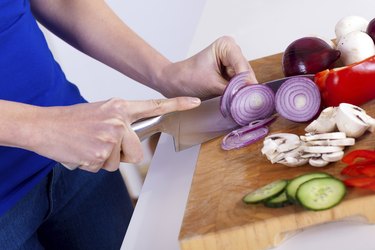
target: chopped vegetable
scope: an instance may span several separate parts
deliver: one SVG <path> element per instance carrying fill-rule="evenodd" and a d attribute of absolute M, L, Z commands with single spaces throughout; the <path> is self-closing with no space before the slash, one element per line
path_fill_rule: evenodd
<path fill-rule="evenodd" d="M 275 208 L 279 208 L 284 207 L 290 205 L 292 205 L 292 202 L 290 202 L 287 196 L 285 191 L 275 197 L 265 201 L 264 204 L 266 207 Z"/>
<path fill-rule="evenodd" d="M 361 105 L 375 98 L 375 86 L 374 82 L 375 74 L 375 55 L 360 62 L 344 67 L 321 71 L 315 75 L 315 82 L 320 89 L 322 101 L 324 106 L 337 106 L 341 103 L 349 103 L 355 105 Z"/>
<path fill-rule="evenodd" d="M 301 184 L 296 193 L 296 197 L 299 203 L 304 207 L 310 210 L 316 211 L 325 210 L 333 207 L 340 203 L 344 197 L 346 193 L 346 188 L 343 182 L 335 178 L 331 177 L 326 177 L 322 178 L 315 178 Z"/>
<path fill-rule="evenodd" d="M 345 185 L 339 180 L 326 173 L 320 172 L 311 173 L 298 176 L 289 181 L 283 179 L 274 181 L 247 194 L 242 199 L 245 204 L 256 204 L 262 202 L 264 206 L 272 208 L 280 208 L 294 203 L 299 204 L 308 209 L 317 211 L 331 208 L 339 203 L 344 198 L 346 191 Z"/>
<path fill-rule="evenodd" d="M 267 135 L 269 131 L 267 127 L 261 127 L 254 129 L 250 129 L 247 127 L 243 127 L 241 128 L 233 131 L 226 135 L 223 139 L 221 146 L 222 149 L 227 150 L 236 149 L 244 147 L 253 143 L 263 138 Z"/>
<path fill-rule="evenodd" d="M 266 118 L 270 116 L 274 113 L 274 102 L 275 98 L 274 93 L 268 86 L 260 84 L 252 84 L 254 85 L 249 85 L 242 88 L 234 95 L 230 104 L 230 112 L 233 118 L 239 125 L 244 126 L 255 120 L 260 119 Z"/>
<path fill-rule="evenodd" d="M 295 203 L 297 202 L 297 198 L 296 197 L 297 191 L 300 186 L 300 185 L 309 180 L 316 178 L 329 177 L 330 175 L 326 173 L 322 172 L 313 172 L 315 173 L 310 173 L 302 175 L 299 176 L 291 180 L 286 187 L 286 192 L 289 200 Z"/>
<path fill-rule="evenodd" d="M 308 125 L 305 129 L 306 132 L 311 133 L 324 133 L 331 132 L 335 131 L 336 127 L 336 120 L 335 118 L 337 110 L 337 107 L 328 107 L 323 110 L 320 114 L 318 118 Z"/>
<path fill-rule="evenodd" d="M 249 193 L 243 197 L 243 201 L 248 204 L 257 203 L 261 202 L 266 200 L 277 196 L 283 192 L 288 182 L 287 180 L 278 180 L 271 183 L 257 189 Z"/>
<path fill-rule="evenodd" d="M 277 112 L 286 119 L 297 122 L 305 122 L 311 120 L 319 111 L 321 102 L 319 90 L 313 81 L 305 77 L 293 77 L 284 82 L 277 92 L 275 98 L 275 104 Z"/>
<path fill-rule="evenodd" d="M 351 176 L 344 181 L 345 185 L 352 187 L 357 187 L 370 190 L 375 191 L 375 150 L 368 150 L 362 149 L 364 150 L 355 150 L 348 153 L 342 160 L 345 163 L 350 164 L 343 168 L 340 174 L 344 175 Z"/>
<path fill-rule="evenodd" d="M 369 165 L 375 165 L 375 160 L 363 160 L 359 162 L 347 165 L 341 172 L 342 175 L 352 176 L 359 176 L 363 174 L 361 170 L 362 169 Z"/>
<path fill-rule="evenodd" d="M 364 188 L 369 185 L 374 184 L 375 184 L 375 178 L 371 177 L 352 177 L 354 178 L 350 178 L 343 181 L 345 184 L 346 185 L 350 187 L 355 187 Z"/>
<path fill-rule="evenodd" d="M 238 90 L 247 85 L 247 78 L 250 72 L 246 71 L 238 74 L 231 78 L 231 79 L 227 85 L 222 96 L 220 100 L 220 105 L 221 111 L 224 117 L 231 116 L 230 113 L 230 105 L 232 101 L 233 96 L 238 92 Z"/>
<path fill-rule="evenodd" d="M 313 74 L 326 69 L 330 68 L 333 64 L 340 56 L 340 51 L 333 49 L 330 44 L 319 38 L 315 37 L 303 37 L 291 43 L 286 49 L 283 55 L 282 62 L 282 68 L 285 76 L 291 76 L 307 74 Z"/>
<path fill-rule="evenodd" d="M 343 162 L 348 164 L 352 164 L 358 161 L 359 162 L 365 160 L 374 160 L 375 162 L 375 150 L 367 150 L 361 149 L 363 150 L 354 150 L 345 155 L 342 160 Z"/>
<path fill-rule="evenodd" d="M 361 108 L 354 105 L 349 104 L 345 103 L 341 103 L 338 108 L 336 119 L 336 124 L 339 130 L 346 133 L 348 136 L 356 138 L 364 134 L 366 130 L 371 130 L 375 129 L 373 127 L 375 123 L 373 118 L 367 115 L 365 111 Z"/>

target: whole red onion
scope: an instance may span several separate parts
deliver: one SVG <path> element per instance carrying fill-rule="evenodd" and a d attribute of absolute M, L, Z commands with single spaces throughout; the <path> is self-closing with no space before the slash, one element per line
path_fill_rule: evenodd
<path fill-rule="evenodd" d="M 303 37 L 291 43 L 286 49 L 283 55 L 282 62 L 282 68 L 285 76 L 290 76 L 308 74 L 313 74 L 329 68 L 333 65 L 333 64 L 341 55 L 340 51 L 333 49 L 327 42 L 322 39 L 315 37 Z"/>
<path fill-rule="evenodd" d="M 372 39 L 375 43 L 375 18 L 371 20 L 368 25 L 366 32 Z"/>

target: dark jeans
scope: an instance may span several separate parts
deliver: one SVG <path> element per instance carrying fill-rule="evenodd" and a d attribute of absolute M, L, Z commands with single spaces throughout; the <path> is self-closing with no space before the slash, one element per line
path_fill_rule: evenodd
<path fill-rule="evenodd" d="M 6 250 L 21 249 L 33 250 L 48 249 L 60 249 L 69 250 L 80 249 L 101 250 L 120 249 L 124 237 L 132 214 L 133 207 L 119 170 L 112 173 L 103 170 L 95 174 L 80 170 L 71 171 L 66 169 L 58 163 L 49 175 L 13 208 L 0 218 L 0 249 Z"/>

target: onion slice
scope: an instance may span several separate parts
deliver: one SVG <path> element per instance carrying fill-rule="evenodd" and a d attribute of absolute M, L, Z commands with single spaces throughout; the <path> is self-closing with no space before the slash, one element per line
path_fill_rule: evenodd
<path fill-rule="evenodd" d="M 275 95 L 271 88 L 265 85 L 259 84 L 253 84 L 244 87 L 239 90 L 233 97 L 230 107 L 230 112 L 233 118 L 239 125 L 244 126 L 255 120 L 260 119 L 266 118 L 272 115 L 274 112 Z"/>
<path fill-rule="evenodd" d="M 292 121 L 297 122 L 305 122 L 311 120 L 318 112 L 320 108 L 321 100 L 320 94 L 319 90 L 317 86 L 313 81 L 305 77 L 297 76 L 291 78 L 284 82 L 277 92 L 275 98 L 275 106 L 278 113 L 285 118 Z"/>
<path fill-rule="evenodd" d="M 230 105 L 232 101 L 233 96 L 238 92 L 238 90 L 247 85 L 247 76 L 249 75 L 249 71 L 248 71 L 237 74 L 233 77 L 229 82 L 226 87 L 220 100 L 220 108 L 221 112 L 224 117 L 231 116 L 230 113 Z"/>
<path fill-rule="evenodd" d="M 221 146 L 223 150 L 228 150 L 241 148 L 251 144 L 263 138 L 268 134 L 269 130 L 267 127 L 262 127 L 255 129 L 249 131 L 248 128 L 244 127 L 237 130 L 235 130 L 226 135 L 223 139 Z"/>

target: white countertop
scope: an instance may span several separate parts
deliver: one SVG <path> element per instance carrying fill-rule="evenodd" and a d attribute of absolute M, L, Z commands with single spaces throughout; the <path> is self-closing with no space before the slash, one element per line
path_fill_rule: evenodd
<path fill-rule="evenodd" d="M 205 47 L 219 36 L 229 34 L 235 37 L 246 57 L 250 60 L 283 51 L 290 42 L 300 37 L 315 34 L 329 38 L 334 38 L 334 25 L 342 17 L 349 15 L 359 15 L 371 20 L 375 15 L 375 1 L 369 0 L 344 1 L 340 0 L 317 0 L 313 1 L 301 0 L 254 0 L 250 1 L 242 0 L 227 1 L 221 0 L 207 0 L 206 5 L 203 12 L 190 49 L 189 56 Z M 199 146 L 178 153 L 174 152 L 172 138 L 164 133 L 160 139 L 130 224 L 122 248 L 128 250 L 179 250 L 178 237 L 199 150 Z M 375 249 L 375 242 L 372 238 L 375 234 L 375 227 L 364 223 L 349 221 L 341 221 L 313 227 L 300 232 L 276 248 L 277 250 L 344 249 L 350 250 L 355 249 L 366 250 Z"/>

